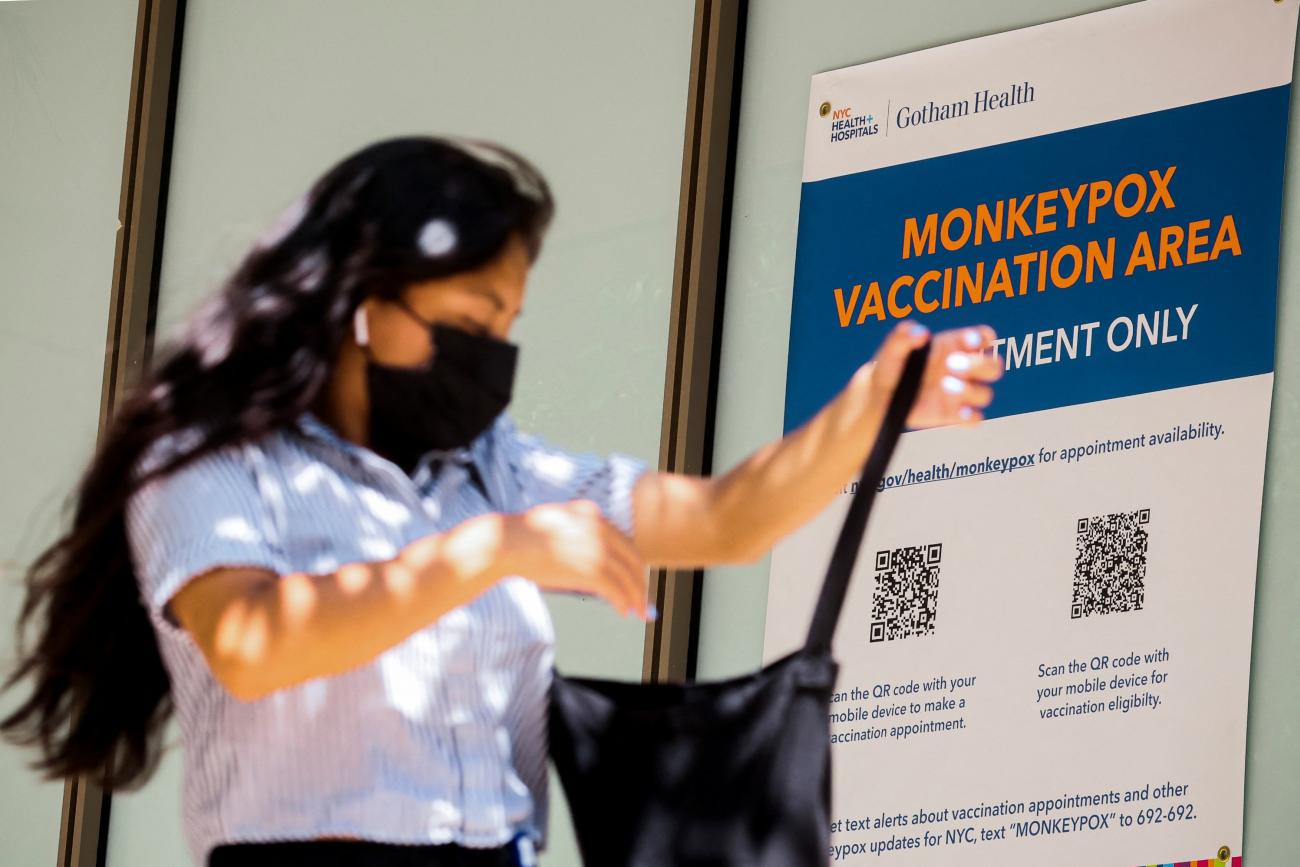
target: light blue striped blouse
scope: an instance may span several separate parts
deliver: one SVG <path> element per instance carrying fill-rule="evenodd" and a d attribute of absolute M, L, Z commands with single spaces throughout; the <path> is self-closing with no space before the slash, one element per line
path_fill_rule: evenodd
<path fill-rule="evenodd" d="M 197 865 L 219 843 L 284 840 L 343 835 L 390 842 L 499 847 L 521 833 L 542 845 L 546 828 L 546 713 L 555 638 L 539 588 L 524 577 L 507 579 L 361 667 L 246 702 L 235 699 L 216 682 L 192 638 L 163 615 L 163 606 L 187 580 L 215 567 L 248 565 L 286 572 L 330 573 L 344 563 L 390 559 L 409 542 L 487 512 L 514 512 L 545 502 L 592 498 L 623 531 L 632 533 L 631 490 L 646 465 L 624 454 L 604 458 L 566 453 L 518 431 L 505 415 L 469 448 L 427 455 L 411 476 L 369 450 L 353 445 L 309 413 L 293 428 L 272 433 L 250 444 L 222 449 L 144 487 L 128 503 L 127 525 L 132 557 L 171 682 L 184 753 L 183 817 L 186 840 Z M 143 466 L 163 457 L 174 442 L 154 447 Z M 470 463 L 479 471 L 487 496 L 471 481 Z"/>

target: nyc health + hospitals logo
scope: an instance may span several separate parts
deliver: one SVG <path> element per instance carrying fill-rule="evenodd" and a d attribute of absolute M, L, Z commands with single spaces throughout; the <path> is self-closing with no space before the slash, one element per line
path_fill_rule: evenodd
<path fill-rule="evenodd" d="M 823 101 L 818 108 L 818 115 L 829 123 L 829 132 L 831 143 L 837 143 L 878 134 L 880 130 L 879 122 L 873 113 L 855 113 L 853 106 L 834 106 L 828 101 Z"/>

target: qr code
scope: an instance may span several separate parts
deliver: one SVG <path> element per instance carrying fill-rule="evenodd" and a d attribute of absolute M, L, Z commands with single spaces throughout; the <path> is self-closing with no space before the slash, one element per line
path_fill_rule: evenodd
<path fill-rule="evenodd" d="M 870 642 L 890 641 L 915 636 L 933 634 L 935 630 L 942 544 L 934 544 L 878 551 L 875 562 L 875 586 L 873 596 Z"/>
<path fill-rule="evenodd" d="M 1148 546 L 1147 526 L 1150 520 L 1150 508 L 1078 519 L 1076 553 L 1071 613 L 1072 618 L 1134 611 L 1143 609 Z"/>

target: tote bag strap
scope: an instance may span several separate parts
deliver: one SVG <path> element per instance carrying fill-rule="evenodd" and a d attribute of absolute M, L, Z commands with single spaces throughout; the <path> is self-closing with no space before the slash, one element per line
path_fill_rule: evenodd
<path fill-rule="evenodd" d="M 805 646 L 809 652 L 828 655 L 876 493 L 917 396 L 929 353 L 929 342 L 909 355 L 852 499 L 832 556 L 823 584 Z"/>

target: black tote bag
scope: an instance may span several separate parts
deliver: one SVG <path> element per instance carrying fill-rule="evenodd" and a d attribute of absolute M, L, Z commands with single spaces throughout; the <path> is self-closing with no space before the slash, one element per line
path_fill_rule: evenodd
<path fill-rule="evenodd" d="M 719 682 L 682 685 L 628 683 L 555 676 L 551 694 L 550 751 L 567 796 L 583 862 L 590 867 L 825 867 L 829 860 L 830 798 L 829 706 L 838 668 L 831 654 L 832 640 L 875 494 L 918 391 L 929 345 L 911 353 L 851 502 L 823 584 L 805 646 L 751 675 Z"/>

